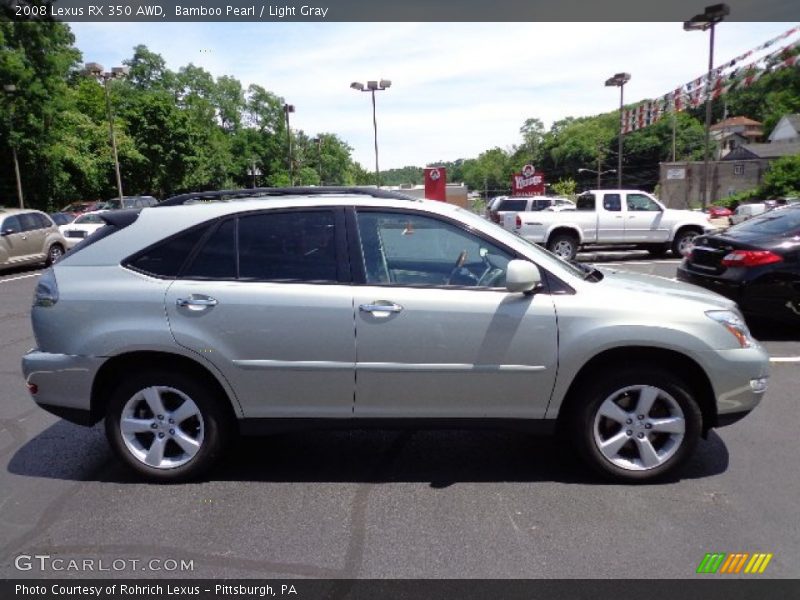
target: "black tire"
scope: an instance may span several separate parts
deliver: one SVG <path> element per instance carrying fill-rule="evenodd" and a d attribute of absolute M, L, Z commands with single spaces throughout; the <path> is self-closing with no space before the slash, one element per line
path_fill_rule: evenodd
<path fill-rule="evenodd" d="M 179 371 L 147 370 L 126 378 L 111 394 L 107 408 L 105 424 L 107 438 L 113 450 L 129 467 L 150 481 L 168 483 L 192 480 L 197 478 L 210 468 L 223 453 L 233 434 L 233 422 L 226 405 L 228 399 L 220 396 L 207 382 Z M 127 445 L 121 430 L 120 423 L 127 404 L 144 389 L 156 386 L 177 391 L 162 390 L 164 405 L 169 411 L 168 403 L 182 401 L 182 393 L 194 403 L 202 419 L 189 420 L 189 427 L 193 427 L 194 437 L 200 437 L 199 449 L 184 464 L 157 467 L 146 464 Z M 173 430 L 158 433 L 162 438 L 167 437 L 165 454 L 182 450 L 177 442 L 169 439 Z M 145 437 L 143 445 L 147 447 L 147 440 L 155 441 L 155 433 L 147 431 L 138 435 Z M 166 424 L 162 418 L 158 426 L 179 428 L 182 433 L 187 420 L 177 426 Z M 158 415 L 150 416 L 149 411 L 141 419 L 157 420 Z M 148 411 L 149 405 L 141 405 L 137 411 Z M 166 411 L 165 418 L 171 414 Z"/>
<path fill-rule="evenodd" d="M 59 243 L 54 243 L 48 248 L 47 257 L 45 263 L 46 267 L 52 266 L 56 262 L 63 256 L 65 252 L 63 246 Z"/>
<path fill-rule="evenodd" d="M 584 384 L 577 392 L 569 419 L 569 433 L 576 446 L 581 457 L 588 465 L 605 478 L 624 483 L 638 483 L 654 481 L 674 472 L 692 455 L 702 432 L 702 414 L 689 386 L 664 369 L 640 365 L 600 375 Z M 616 426 L 615 421 L 598 416 L 598 410 L 611 397 L 634 403 L 638 400 L 637 389 L 618 396 L 620 391 L 637 386 L 652 386 L 662 391 L 643 421 L 633 415 L 631 424 L 620 423 L 618 429 L 607 429 L 607 437 L 603 441 L 609 441 L 616 436 L 627 441 L 620 449 L 616 459 L 628 465 L 623 467 L 606 457 L 600 449 L 598 437 L 601 429 Z M 650 421 L 664 417 L 672 400 L 679 407 L 684 423 L 683 435 L 678 443 L 672 435 L 645 428 Z M 643 464 L 635 465 L 636 461 L 643 463 L 636 438 L 643 435 L 650 441 L 650 446 L 663 454 L 664 460 L 656 466 L 644 468 Z M 598 424 L 598 435 L 595 428 L 596 419 Z"/>
<path fill-rule="evenodd" d="M 577 254 L 578 246 L 578 239 L 573 235 L 566 233 L 559 233 L 554 235 L 548 240 L 547 247 L 549 251 L 566 260 L 573 260 Z"/>
<path fill-rule="evenodd" d="M 696 237 L 702 233 L 698 230 L 693 228 L 686 228 L 678 231 L 676 234 L 671 247 L 672 253 L 679 258 L 683 258 L 684 254 L 683 250 L 688 242 L 689 243 Z"/>

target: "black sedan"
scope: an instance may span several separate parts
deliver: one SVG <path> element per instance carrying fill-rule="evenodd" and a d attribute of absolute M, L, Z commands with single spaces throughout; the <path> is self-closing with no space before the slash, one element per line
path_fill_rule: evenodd
<path fill-rule="evenodd" d="M 694 239 L 694 245 L 678 268 L 677 279 L 712 290 L 736 301 L 745 314 L 789 322 L 800 325 L 800 204 L 770 211 L 717 234 L 699 236 Z"/>

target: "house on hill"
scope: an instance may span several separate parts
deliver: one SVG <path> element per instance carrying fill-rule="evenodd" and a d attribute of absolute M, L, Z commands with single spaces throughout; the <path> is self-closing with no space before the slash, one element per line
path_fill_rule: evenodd
<path fill-rule="evenodd" d="M 709 129 L 713 139 L 720 142 L 722 154 L 721 159 L 709 162 L 709 203 L 740 192 L 752 190 L 762 184 L 763 176 L 771 162 L 782 157 L 800 155 L 800 115 L 783 115 L 764 144 L 759 141 L 764 133 L 760 123 L 745 117 L 734 117 L 716 124 Z M 687 208 L 700 206 L 704 161 L 660 162 L 660 198 L 667 206 L 675 208 Z"/>

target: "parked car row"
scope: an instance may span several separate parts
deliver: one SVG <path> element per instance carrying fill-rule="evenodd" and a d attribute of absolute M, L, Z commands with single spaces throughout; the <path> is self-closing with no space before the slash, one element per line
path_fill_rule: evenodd
<path fill-rule="evenodd" d="M 32 321 L 37 347 L 22 359 L 30 395 L 44 410 L 88 426 L 104 418 L 109 442 L 123 462 L 151 480 L 172 481 L 196 477 L 214 463 L 235 433 L 254 433 L 299 427 L 504 426 L 557 433 L 568 438 L 587 463 L 606 476 L 623 481 L 646 481 L 672 473 L 690 458 L 701 435 L 744 417 L 760 402 L 767 385 L 768 355 L 751 336 L 733 300 L 677 281 L 571 263 L 465 210 L 440 202 L 420 201 L 381 190 L 309 189 L 241 192 L 242 200 L 228 192 L 202 194 L 181 196 L 151 208 L 100 213 L 107 225 L 42 274 L 35 291 Z"/>

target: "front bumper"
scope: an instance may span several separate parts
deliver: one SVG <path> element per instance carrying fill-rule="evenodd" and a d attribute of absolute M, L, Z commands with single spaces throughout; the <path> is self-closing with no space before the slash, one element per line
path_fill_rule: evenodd
<path fill-rule="evenodd" d="M 91 390 L 96 375 L 105 359 L 101 358 L 47 353 L 34 349 L 23 356 L 22 363 L 22 370 L 33 399 L 40 407 L 67 420 L 84 425 L 90 425 L 97 421 L 91 413 Z"/>
<path fill-rule="evenodd" d="M 723 426 L 737 421 L 755 408 L 761 401 L 766 390 L 769 373 L 769 356 L 762 346 L 756 345 L 750 348 L 740 348 L 728 350 L 709 351 L 704 355 L 705 370 L 709 377 L 716 398 L 717 416 L 716 426 Z"/>

